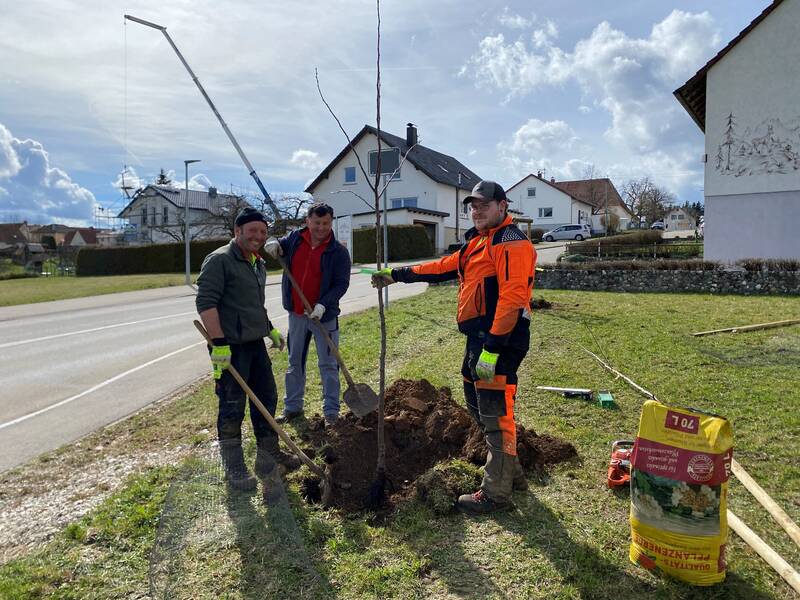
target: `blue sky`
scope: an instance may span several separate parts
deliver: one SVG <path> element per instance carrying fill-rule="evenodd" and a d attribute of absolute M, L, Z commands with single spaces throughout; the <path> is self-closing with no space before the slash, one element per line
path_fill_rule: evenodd
<path fill-rule="evenodd" d="M 183 1 L 60 1 L 6 2 L 0 28 L 0 221 L 92 223 L 96 205 L 118 209 L 125 203 L 117 187 L 123 164 L 132 169 L 128 178 L 149 182 L 163 167 L 183 186 L 183 159 L 202 159 L 191 167 L 190 185 L 255 188 L 235 151 L 163 36 L 153 29 L 122 21 L 125 13 L 165 25 L 239 141 L 270 192 L 299 192 L 344 145 L 344 138 L 317 95 L 313 69 L 318 68 L 323 91 L 351 135 L 375 119 L 375 5 L 368 1 L 309 2 Z M 646 175 L 684 200 L 702 200 L 702 134 L 671 93 L 762 11 L 768 1 L 727 0 L 655 2 L 637 0 L 504 2 L 463 0 L 383 2 L 382 11 L 382 127 L 403 136 L 406 122 L 417 123 L 421 143 L 459 159 L 479 175 L 509 185 L 538 168 L 559 179 L 580 178 L 592 164 L 596 175 L 609 175 L 616 183 Z"/>

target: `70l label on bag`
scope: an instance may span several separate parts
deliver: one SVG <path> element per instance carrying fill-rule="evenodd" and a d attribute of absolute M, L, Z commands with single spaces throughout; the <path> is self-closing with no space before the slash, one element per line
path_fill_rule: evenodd
<path fill-rule="evenodd" d="M 666 428 L 693 434 L 697 434 L 699 430 L 699 418 L 696 416 L 679 413 L 674 411 L 668 410 L 666 415 L 665 424 Z"/>

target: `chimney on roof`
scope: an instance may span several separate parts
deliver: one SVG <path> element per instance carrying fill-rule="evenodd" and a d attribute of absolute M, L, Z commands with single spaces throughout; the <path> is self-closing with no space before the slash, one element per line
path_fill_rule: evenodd
<path fill-rule="evenodd" d="M 210 198 L 216 198 L 217 196 L 217 188 L 212 186 L 208 188 L 208 194 Z"/>
<path fill-rule="evenodd" d="M 542 178 L 542 173 L 540 169 L 539 171 L 537 171 L 536 177 L 540 179 Z"/>
<path fill-rule="evenodd" d="M 551 176 L 550 182 L 553 183 L 555 183 L 556 182 L 555 177 L 553 177 Z"/>
<path fill-rule="evenodd" d="M 413 123 L 407 123 L 406 142 L 408 148 L 410 148 L 418 143 L 417 129 Z"/>

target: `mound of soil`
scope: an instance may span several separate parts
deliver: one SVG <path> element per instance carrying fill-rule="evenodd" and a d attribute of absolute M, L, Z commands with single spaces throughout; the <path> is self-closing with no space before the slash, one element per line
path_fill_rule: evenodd
<path fill-rule="evenodd" d="M 408 495 L 415 480 L 439 462 L 454 458 L 462 458 L 479 465 L 485 464 L 487 450 L 482 433 L 466 409 L 455 402 L 448 387 L 437 389 L 426 380 L 410 380 L 400 379 L 386 390 L 384 434 L 386 451 L 386 481 L 387 509 L 391 507 Z M 331 504 L 346 511 L 358 511 L 364 508 L 371 486 L 375 480 L 377 455 L 377 411 L 359 419 L 348 412 L 331 427 L 325 428 L 320 417 L 311 418 L 302 437 L 316 447 L 330 465 L 335 486 Z M 523 468 L 529 471 L 543 469 L 546 465 L 576 457 L 576 449 L 568 442 L 546 435 L 541 436 L 517 424 L 517 452 Z"/>

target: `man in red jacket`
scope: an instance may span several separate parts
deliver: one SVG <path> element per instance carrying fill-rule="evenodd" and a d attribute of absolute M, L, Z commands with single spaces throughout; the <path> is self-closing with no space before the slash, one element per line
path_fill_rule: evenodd
<path fill-rule="evenodd" d="M 474 227 L 465 234 L 465 242 L 458 252 L 435 261 L 398 269 L 384 269 L 372 276 L 376 288 L 395 282 L 409 283 L 418 281 L 439 282 L 458 278 L 460 283 L 457 316 L 459 330 L 467 336 L 462 370 L 465 399 L 470 412 L 484 432 L 488 450 L 483 481 L 478 492 L 459 496 L 458 507 L 466 512 L 481 514 L 511 508 L 511 489 L 524 489 L 528 487 L 516 455 L 516 430 L 514 411 L 518 367 L 529 349 L 530 303 L 535 268 L 536 254 L 531 242 L 513 223 L 507 211 L 509 202 L 501 185 L 491 181 L 480 181 L 463 201 L 470 206 Z"/>

